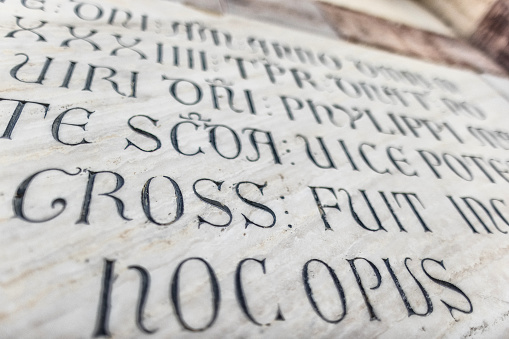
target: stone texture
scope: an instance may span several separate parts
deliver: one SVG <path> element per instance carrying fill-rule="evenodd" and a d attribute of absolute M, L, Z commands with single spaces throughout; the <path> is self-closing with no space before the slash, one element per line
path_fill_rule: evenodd
<path fill-rule="evenodd" d="M 330 37 L 336 37 L 333 29 L 325 22 L 323 17 L 319 10 L 312 1 L 306 0 L 288 0 L 284 1 L 272 0 L 226 0 L 229 14 L 242 16 L 256 20 L 259 20 L 292 28 L 306 31 Z"/>
<path fill-rule="evenodd" d="M 168 0 L 168 1 L 180 3 L 189 6 L 193 7 L 197 9 L 211 13 L 218 14 L 223 14 L 225 10 L 225 0 Z"/>
<path fill-rule="evenodd" d="M 503 96 L 509 101 L 509 79 L 505 77 L 499 77 L 487 74 L 483 74 L 483 79 L 494 88 Z"/>
<path fill-rule="evenodd" d="M 105 0 L 100 3 L 1 1 L 0 5 L 0 337 L 11 338 L 223 338 L 407 338 L 506 338 L 508 333 L 509 186 L 507 101 L 477 74 L 289 28 L 254 21 L 235 15 L 222 15 L 163 1 L 137 1 Z"/>

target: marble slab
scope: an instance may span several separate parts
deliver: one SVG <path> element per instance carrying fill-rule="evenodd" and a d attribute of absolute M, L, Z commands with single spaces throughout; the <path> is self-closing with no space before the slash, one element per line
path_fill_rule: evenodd
<path fill-rule="evenodd" d="M 166 1 L 4 1 L 0 2 L 0 226 L 0 336 L 7 338 L 219 338 L 295 337 L 338 338 L 483 338 L 507 337 L 509 330 L 509 245 L 509 154 L 508 102 L 481 77 L 471 72 L 444 67 L 320 36 L 253 21 L 230 14 L 220 16 Z"/>

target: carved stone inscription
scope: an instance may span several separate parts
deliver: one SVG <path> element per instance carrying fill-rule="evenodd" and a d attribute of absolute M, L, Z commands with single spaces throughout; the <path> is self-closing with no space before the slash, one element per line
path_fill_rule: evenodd
<path fill-rule="evenodd" d="M 439 337 L 502 336 L 507 333 L 508 300 L 509 160 L 508 103 L 476 75 L 344 43 L 229 16 L 219 17 L 165 1 L 0 0 L 0 75 L 0 228 L 0 327 L 4 337 L 186 337 L 201 334 L 208 337 L 294 336 L 301 337 Z"/>

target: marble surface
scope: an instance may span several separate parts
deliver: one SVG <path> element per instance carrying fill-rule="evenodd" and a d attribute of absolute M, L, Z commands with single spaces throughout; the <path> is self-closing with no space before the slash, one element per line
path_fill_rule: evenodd
<path fill-rule="evenodd" d="M 508 79 L 504 77 L 500 77 L 487 74 L 483 74 L 482 76 L 485 81 L 491 86 L 496 89 L 499 93 L 509 101 L 509 79 Z"/>
<path fill-rule="evenodd" d="M 232 15 L 240 16 L 248 18 L 252 20 L 257 20 L 280 25 L 297 30 L 303 30 L 311 33 L 325 36 L 331 38 L 337 38 L 336 33 L 320 11 L 320 7 L 312 0 L 303 1 L 301 0 L 288 0 L 284 1 L 274 0 L 229 0 L 225 2 L 226 12 Z"/>
<path fill-rule="evenodd" d="M 3 338 L 67 338 L 270 337 L 491 338 L 508 336 L 509 295 L 508 284 L 509 181 L 507 100 L 478 75 L 230 15 L 221 16 L 165 1 L 21 1 L 0 2 L 0 134 L 0 327 Z"/>

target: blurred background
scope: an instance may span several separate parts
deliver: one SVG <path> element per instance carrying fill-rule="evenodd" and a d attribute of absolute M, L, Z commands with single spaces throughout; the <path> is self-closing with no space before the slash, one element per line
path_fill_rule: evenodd
<path fill-rule="evenodd" d="M 312 32 L 405 55 L 455 67 L 469 69 L 481 74 L 494 75 L 494 82 L 498 77 L 507 78 L 509 73 L 509 0 L 323 0 L 169 0 L 221 15 L 235 15 Z"/>

